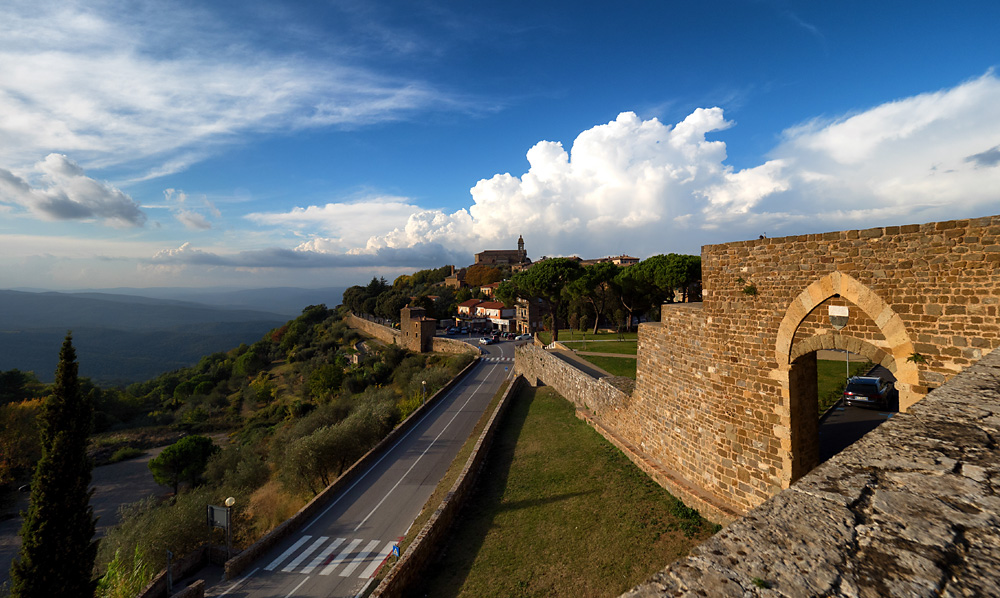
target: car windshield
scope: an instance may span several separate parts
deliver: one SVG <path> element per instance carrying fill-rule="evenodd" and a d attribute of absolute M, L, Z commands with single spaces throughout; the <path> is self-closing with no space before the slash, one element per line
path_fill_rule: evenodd
<path fill-rule="evenodd" d="M 846 391 L 849 393 L 863 394 L 864 393 L 877 392 L 878 387 L 875 382 L 850 382 L 847 387 Z"/>

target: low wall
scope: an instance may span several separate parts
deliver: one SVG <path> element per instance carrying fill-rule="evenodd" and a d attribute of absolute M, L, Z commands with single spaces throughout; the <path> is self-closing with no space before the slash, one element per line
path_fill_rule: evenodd
<path fill-rule="evenodd" d="M 540 346 L 532 344 L 525 344 L 515 348 L 514 375 L 522 375 L 533 386 L 541 382 L 552 387 L 560 394 L 579 408 L 598 413 L 622 408 L 628 404 L 629 396 L 604 380 L 594 378 L 546 351 Z"/>
<path fill-rule="evenodd" d="M 417 535 L 414 541 L 408 548 L 399 561 L 373 593 L 372 597 L 393 598 L 404 596 L 425 569 L 431 560 L 447 544 L 449 537 L 445 535 L 475 484 L 483 461 L 487 456 L 502 417 L 506 411 L 511 399 L 524 382 L 523 378 L 517 377 L 510 385 L 488 421 L 465 465 L 463 470 L 451 489 L 435 512 Z"/>
<path fill-rule="evenodd" d="M 474 360 L 394 429 L 381 441 L 299 511 L 245 550 L 225 563 L 225 571 L 226 579 L 232 579 L 244 571 L 246 567 L 282 540 L 297 530 L 318 512 L 345 487 L 349 485 L 402 436 L 420 420 L 424 413 L 442 398 L 478 363 Z"/>
<path fill-rule="evenodd" d="M 388 344 L 401 344 L 400 338 L 401 334 L 398 330 L 370 321 L 352 314 L 348 314 L 343 320 L 351 327 L 360 330 L 369 335 Z"/>
<path fill-rule="evenodd" d="M 224 562 L 226 550 L 204 544 L 171 564 L 172 580 L 179 580 L 201 569 L 211 561 L 220 563 Z M 142 591 L 138 594 L 137 598 L 166 598 L 169 594 L 167 583 L 167 573 L 166 568 L 158 573 Z M 175 596 L 182 594 L 187 590 L 186 588 L 179 591 Z M 189 598 L 194 594 L 183 594 Z"/>
<path fill-rule="evenodd" d="M 701 596 L 927 596 L 1000 596 L 1000 446 L 1000 351 L 994 351 L 903 413 L 897 414 L 867 435 L 695 549 L 688 557 L 676 562 L 623 596 L 630 598 Z"/>

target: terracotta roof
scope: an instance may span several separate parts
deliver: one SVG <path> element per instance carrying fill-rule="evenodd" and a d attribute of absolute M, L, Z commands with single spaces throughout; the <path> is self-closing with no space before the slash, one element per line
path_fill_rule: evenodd
<path fill-rule="evenodd" d="M 466 301 L 459 304 L 459 307 L 474 307 L 482 303 L 480 300 L 476 299 L 471 299 Z"/>
<path fill-rule="evenodd" d="M 488 309 L 506 309 L 505 303 L 500 302 L 483 302 L 477 306 L 477 308 Z"/>

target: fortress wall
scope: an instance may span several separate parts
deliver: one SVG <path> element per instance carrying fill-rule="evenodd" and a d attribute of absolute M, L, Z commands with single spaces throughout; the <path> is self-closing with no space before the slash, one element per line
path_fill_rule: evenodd
<path fill-rule="evenodd" d="M 591 410 L 598 413 L 612 412 L 625 406 L 629 398 L 625 393 L 602 379 L 594 378 L 548 352 L 539 346 L 529 343 L 516 347 L 515 352 L 514 374 L 523 376 L 530 385 L 537 386 L 540 382 L 555 389 L 561 396 L 574 403 L 577 408 Z"/>
<path fill-rule="evenodd" d="M 894 417 L 816 469 L 639 586 L 624 594 L 623 598 L 727 596 L 777 596 L 801 598 L 828 596 L 1000 596 L 1000 498 L 996 493 L 1000 478 L 1000 352 L 994 352 L 946 383 L 908 411 Z"/>
<path fill-rule="evenodd" d="M 401 333 L 397 330 L 382 325 L 351 314 L 345 317 L 346 322 L 350 327 L 358 329 L 371 336 L 388 344 L 396 344 L 400 342 Z"/>
<path fill-rule="evenodd" d="M 896 373 L 903 410 L 1000 345 L 998 306 L 1000 299 L 1000 216 L 976 219 L 838 232 L 705 246 L 702 252 L 704 301 L 700 308 L 687 305 L 664 305 L 660 325 L 641 325 L 636 389 L 627 408 L 601 415 L 616 432 L 665 467 L 679 472 L 717 499 L 720 506 L 744 513 L 789 485 L 815 465 L 815 423 L 801 391 L 810 374 L 808 358 L 816 348 L 844 348 L 876 358 Z M 848 326 L 838 334 L 827 321 L 827 305 L 848 305 L 851 315 Z M 927 363 L 907 361 L 917 352 Z"/>

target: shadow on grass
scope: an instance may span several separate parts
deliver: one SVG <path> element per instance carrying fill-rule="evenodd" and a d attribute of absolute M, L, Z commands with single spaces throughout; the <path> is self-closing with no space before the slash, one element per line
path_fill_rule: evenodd
<path fill-rule="evenodd" d="M 458 531 L 429 569 L 437 570 L 434 575 L 425 577 L 425 583 L 415 587 L 412 596 L 429 596 L 449 598 L 459 595 L 475 560 L 496 517 L 500 513 L 568 499 L 578 494 L 572 493 L 562 496 L 528 500 L 504 505 L 502 501 L 507 484 L 516 447 L 535 396 L 535 389 L 523 387 L 513 399 L 501 423 L 476 485 L 452 526 Z M 444 562 L 448 567 L 441 567 Z"/>

